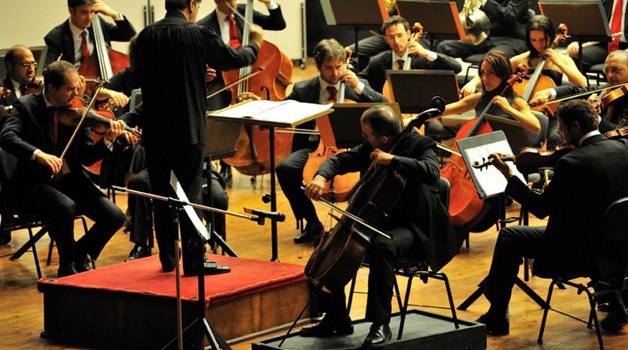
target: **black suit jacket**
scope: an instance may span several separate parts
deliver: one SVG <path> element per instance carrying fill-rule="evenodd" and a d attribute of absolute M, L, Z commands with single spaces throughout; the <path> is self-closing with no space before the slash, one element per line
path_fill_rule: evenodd
<path fill-rule="evenodd" d="M 438 271 L 448 263 L 457 252 L 455 234 L 447 208 L 440 201 L 438 190 L 435 185 L 440 176 L 439 164 L 435 153 L 436 145 L 430 138 L 412 132 L 403 138 L 393 153 L 395 157 L 390 166 L 389 171 L 394 171 L 407 181 L 398 202 L 393 207 L 388 218 L 383 218 L 379 223 L 371 222 L 383 230 L 387 230 L 399 227 L 405 227 L 418 236 L 422 243 L 427 260 L 434 271 Z M 369 144 L 365 142 L 360 145 L 328 159 L 322 164 L 317 173 L 328 179 L 332 179 L 336 174 L 345 174 L 349 172 L 366 171 L 371 165 L 370 155 L 374 148 Z"/>
<path fill-rule="evenodd" d="M 286 99 L 291 99 L 301 102 L 314 103 L 318 104 L 320 97 L 320 83 L 318 76 L 308 80 L 295 83 L 292 92 Z M 372 89 L 366 80 L 360 79 L 365 85 L 362 94 L 358 94 L 351 86 L 346 85 L 345 92 L 345 98 L 351 100 L 358 102 L 388 102 L 382 94 Z M 308 135 L 300 135 L 296 134 L 293 140 L 293 151 L 307 147 L 316 147 L 317 145 L 313 145 L 308 142 Z M 315 121 L 310 121 L 298 126 L 299 128 L 314 129 L 315 125 Z"/>
<path fill-rule="evenodd" d="M 628 120 L 628 96 L 625 95 L 619 98 L 618 98 L 608 105 L 603 106 L 601 113 L 602 121 L 599 126 L 599 130 L 603 133 L 614 129 L 621 120 L 626 119 Z M 556 97 L 559 98 L 574 94 L 600 89 L 600 86 L 581 87 L 570 85 L 565 85 L 563 86 L 555 87 Z M 612 106 L 611 114 L 609 120 L 605 119 L 608 113 L 608 108 Z M 583 97 L 587 98 L 588 96 Z"/>
<path fill-rule="evenodd" d="M 359 73 L 360 77 L 368 80 L 372 88 L 380 93 L 386 80 L 386 71 L 392 68 L 392 60 L 393 54 L 392 50 L 387 50 L 389 51 L 382 52 L 371 58 L 368 65 L 363 71 Z M 417 56 L 411 56 L 411 69 L 430 69 L 451 70 L 458 74 L 461 70 L 461 66 L 459 62 L 445 54 L 437 53 L 438 58 L 433 62 L 425 58 Z"/>
<path fill-rule="evenodd" d="M 536 216 L 541 219 L 549 216 L 542 244 L 535 259 L 534 268 L 535 274 L 542 277 L 567 277 L 590 276 L 592 272 L 592 250 L 600 241 L 599 233 L 604 212 L 613 201 L 628 195 L 628 181 L 624 178 L 628 171 L 628 140 L 608 140 L 602 134 L 585 139 L 582 146 L 561 157 L 556 166 L 553 179 L 542 194 L 532 191 L 516 177 L 510 178 L 505 192 L 513 198 L 524 205 Z"/>
<path fill-rule="evenodd" d="M 15 93 L 14 88 L 8 75 L 0 82 L 0 86 L 5 90 L 3 91 L 11 90 L 11 94 L 4 97 L 0 97 L 0 111 L 4 110 L 5 107 L 13 105 L 17 99 L 17 95 Z M 7 118 L 1 118 L 0 123 L 0 130 L 5 122 Z"/>
<path fill-rule="evenodd" d="M 50 173 L 46 167 L 31 159 L 33 152 L 37 149 L 49 154 L 60 155 L 67 142 L 66 142 L 74 128 L 59 125 L 59 145 L 55 149 L 53 134 L 52 116 L 47 113 L 44 99 L 41 93 L 23 96 L 14 103 L 15 108 L 0 134 L 0 147 L 17 157 L 17 165 L 10 184 L 11 191 L 21 191 L 28 188 L 35 189 L 50 180 Z M 89 126 L 82 126 L 65 156 L 64 160 L 74 174 L 80 174 L 79 178 L 91 182 L 82 165 L 90 165 L 103 158 L 109 151 L 102 140 L 96 143 L 93 142 Z"/>
<path fill-rule="evenodd" d="M 281 7 L 276 8 L 278 9 L 269 10 L 269 16 L 257 11 L 253 12 L 253 22 L 266 30 L 274 30 L 276 31 L 285 29 L 286 24 L 282 14 Z M 222 93 L 214 97 L 208 101 L 208 110 L 215 110 L 223 108 L 229 105 L 232 99 L 230 90 L 227 90 Z M 221 34 L 218 19 L 217 10 L 214 10 L 208 15 L 197 21 L 199 25 L 213 29 L 219 35 Z M 208 92 L 217 91 L 225 86 L 224 80 L 220 71 L 217 71 L 217 77 L 207 84 Z M 238 16 L 234 16 L 239 37 L 242 42 L 242 35 L 244 24 L 243 20 Z M 238 5 L 238 12 L 244 16 L 246 5 Z"/>
<path fill-rule="evenodd" d="M 75 64 L 75 51 L 69 19 L 51 30 L 44 38 L 46 44 L 48 48 L 45 63 L 46 65 L 57 60 L 62 53 L 61 59 Z M 130 22 L 124 16 L 123 20 L 117 21 L 113 24 L 104 20 L 98 15 L 106 44 L 110 46 L 112 41 L 129 41 L 132 37 L 136 35 L 136 31 Z M 90 38 L 94 38 L 93 28 L 91 25 L 88 29 Z"/>

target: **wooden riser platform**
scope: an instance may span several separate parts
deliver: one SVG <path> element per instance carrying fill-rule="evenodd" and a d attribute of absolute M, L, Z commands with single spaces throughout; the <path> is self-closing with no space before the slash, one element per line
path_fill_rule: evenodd
<path fill-rule="evenodd" d="M 138 260 L 111 266 L 77 275 L 58 279 L 43 279 L 38 282 L 38 288 L 44 295 L 44 330 L 41 335 L 56 341 L 91 344 L 102 344 L 102 347 L 160 349 L 177 335 L 175 273 L 161 273 L 158 256 Z M 225 340 L 241 339 L 253 334 L 257 335 L 291 323 L 307 302 L 309 295 L 307 284 L 303 276 L 303 267 L 298 265 L 208 255 L 211 260 L 232 268 L 230 273 L 205 277 L 206 291 L 206 319 Z M 197 277 L 183 277 L 181 286 L 184 327 L 194 321 L 200 313 L 196 297 Z M 199 339 L 198 333 L 191 332 L 191 339 Z M 186 350 L 198 347 L 185 345 Z M 188 345 L 192 343 L 189 338 L 185 338 Z M 201 332 L 203 327 L 195 327 Z"/>

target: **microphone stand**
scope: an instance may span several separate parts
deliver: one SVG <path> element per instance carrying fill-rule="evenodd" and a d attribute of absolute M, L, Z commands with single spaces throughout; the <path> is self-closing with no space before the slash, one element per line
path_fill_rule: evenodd
<path fill-rule="evenodd" d="M 203 263 L 205 255 L 203 248 L 206 241 L 204 236 L 199 232 L 199 238 L 203 244 L 197 244 L 198 284 L 198 316 L 184 331 L 182 317 L 182 304 L 180 287 L 181 277 L 179 259 L 181 244 L 181 236 L 179 216 L 178 213 L 184 210 L 186 206 L 211 212 L 233 216 L 257 222 L 258 225 L 264 225 L 266 219 L 282 222 L 285 221 L 285 215 L 278 212 L 272 212 L 250 208 L 244 208 L 244 211 L 253 215 L 246 215 L 206 206 L 171 197 L 165 197 L 146 192 L 129 189 L 123 187 L 112 185 L 111 188 L 118 191 L 156 200 L 164 201 L 168 203 L 172 210 L 174 219 L 178 229 L 175 247 L 175 258 L 177 262 L 175 265 L 176 289 L 177 321 L 177 336 L 162 348 L 167 350 L 176 340 L 178 345 L 179 350 L 183 350 L 183 333 L 191 328 L 200 321 L 202 323 L 206 336 L 213 350 L 223 349 L 231 350 L 228 344 L 218 333 L 205 317 L 205 285 Z M 202 349 L 202 337 L 199 340 Z"/>

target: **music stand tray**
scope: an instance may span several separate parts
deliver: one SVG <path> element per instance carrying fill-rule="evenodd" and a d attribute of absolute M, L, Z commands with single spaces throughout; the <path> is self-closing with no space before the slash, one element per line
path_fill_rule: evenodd
<path fill-rule="evenodd" d="M 396 4 L 400 14 L 410 22 L 420 22 L 424 29 L 426 34 L 430 35 L 431 38 L 437 37 L 440 39 L 453 39 L 457 40 L 465 37 L 464 31 L 460 22 L 458 10 L 456 3 L 445 0 L 397 0 Z"/>
<path fill-rule="evenodd" d="M 540 0 L 538 3 L 541 13 L 552 19 L 555 24 L 564 23 L 568 26 L 569 36 L 576 37 L 581 41 L 598 41 L 607 42 L 612 40 L 609 28 L 609 22 L 604 9 L 600 0 Z"/>
<path fill-rule="evenodd" d="M 351 148 L 360 144 L 363 142 L 360 119 L 365 110 L 377 105 L 387 105 L 392 108 L 398 116 L 402 115 L 398 103 L 345 103 L 333 105 L 334 112 L 329 115 L 329 119 L 337 148 Z"/>
<path fill-rule="evenodd" d="M 320 2 L 327 25 L 339 25 L 369 27 L 380 27 L 383 22 L 389 17 L 385 4 L 382 0 L 320 0 Z M 374 11 L 365 10 L 367 9 L 378 9 Z"/>
<path fill-rule="evenodd" d="M 442 97 L 448 103 L 459 100 L 459 92 L 457 80 L 455 73 L 450 70 L 387 70 L 386 74 L 391 86 L 395 102 L 399 103 L 402 113 L 419 113 L 427 109 L 432 107 L 431 101 L 433 96 L 437 95 Z"/>

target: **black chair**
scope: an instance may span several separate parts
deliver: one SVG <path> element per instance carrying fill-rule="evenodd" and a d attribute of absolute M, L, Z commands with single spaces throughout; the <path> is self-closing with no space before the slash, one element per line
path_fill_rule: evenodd
<path fill-rule="evenodd" d="M 599 85 L 598 86 L 602 83 L 607 82 L 606 77 L 603 71 L 604 65 L 603 63 L 599 63 L 592 66 L 586 71 L 585 75 L 587 79 L 588 82 L 595 81 L 595 85 Z"/>
<path fill-rule="evenodd" d="M 402 338 L 408 306 L 418 306 L 413 304 L 409 304 L 409 300 L 412 284 L 414 277 L 419 277 L 425 284 L 431 278 L 444 281 L 452 317 L 455 328 L 459 329 L 459 323 L 457 317 L 450 286 L 449 281 L 445 273 L 432 271 L 425 259 L 417 259 L 406 257 L 400 259 L 396 262 L 395 273 L 398 276 L 402 276 L 408 278 L 405 296 L 402 302 L 400 292 L 396 279 L 394 285 L 394 290 L 400 311 L 400 322 L 397 340 Z M 444 206 L 448 208 L 450 189 L 450 182 L 445 178 L 440 178 L 437 183 L 440 199 Z M 355 291 L 355 287 L 357 276 L 352 280 L 348 301 L 347 309 L 350 310 L 354 293 L 365 293 Z"/>
<path fill-rule="evenodd" d="M 605 243 L 594 246 L 593 251 L 595 270 L 602 265 L 602 258 L 605 260 L 610 259 L 614 261 L 615 271 L 605 273 L 602 277 L 593 279 L 588 283 L 577 283 L 565 278 L 553 278 L 550 285 L 537 342 L 541 345 L 549 309 L 586 324 L 590 330 L 594 324 L 600 349 L 604 348 L 600 327 L 595 308 L 600 298 L 613 293 L 616 297 L 621 298 L 622 291 L 628 288 L 628 197 L 624 197 L 611 204 L 604 214 L 599 235 L 595 235 Z M 576 289 L 578 294 L 586 293 L 589 303 L 590 311 L 587 321 L 573 316 L 551 307 L 550 303 L 554 286 L 560 283 Z M 593 285 L 604 286 L 595 291 Z M 610 246 L 612 251 L 607 251 Z"/>

